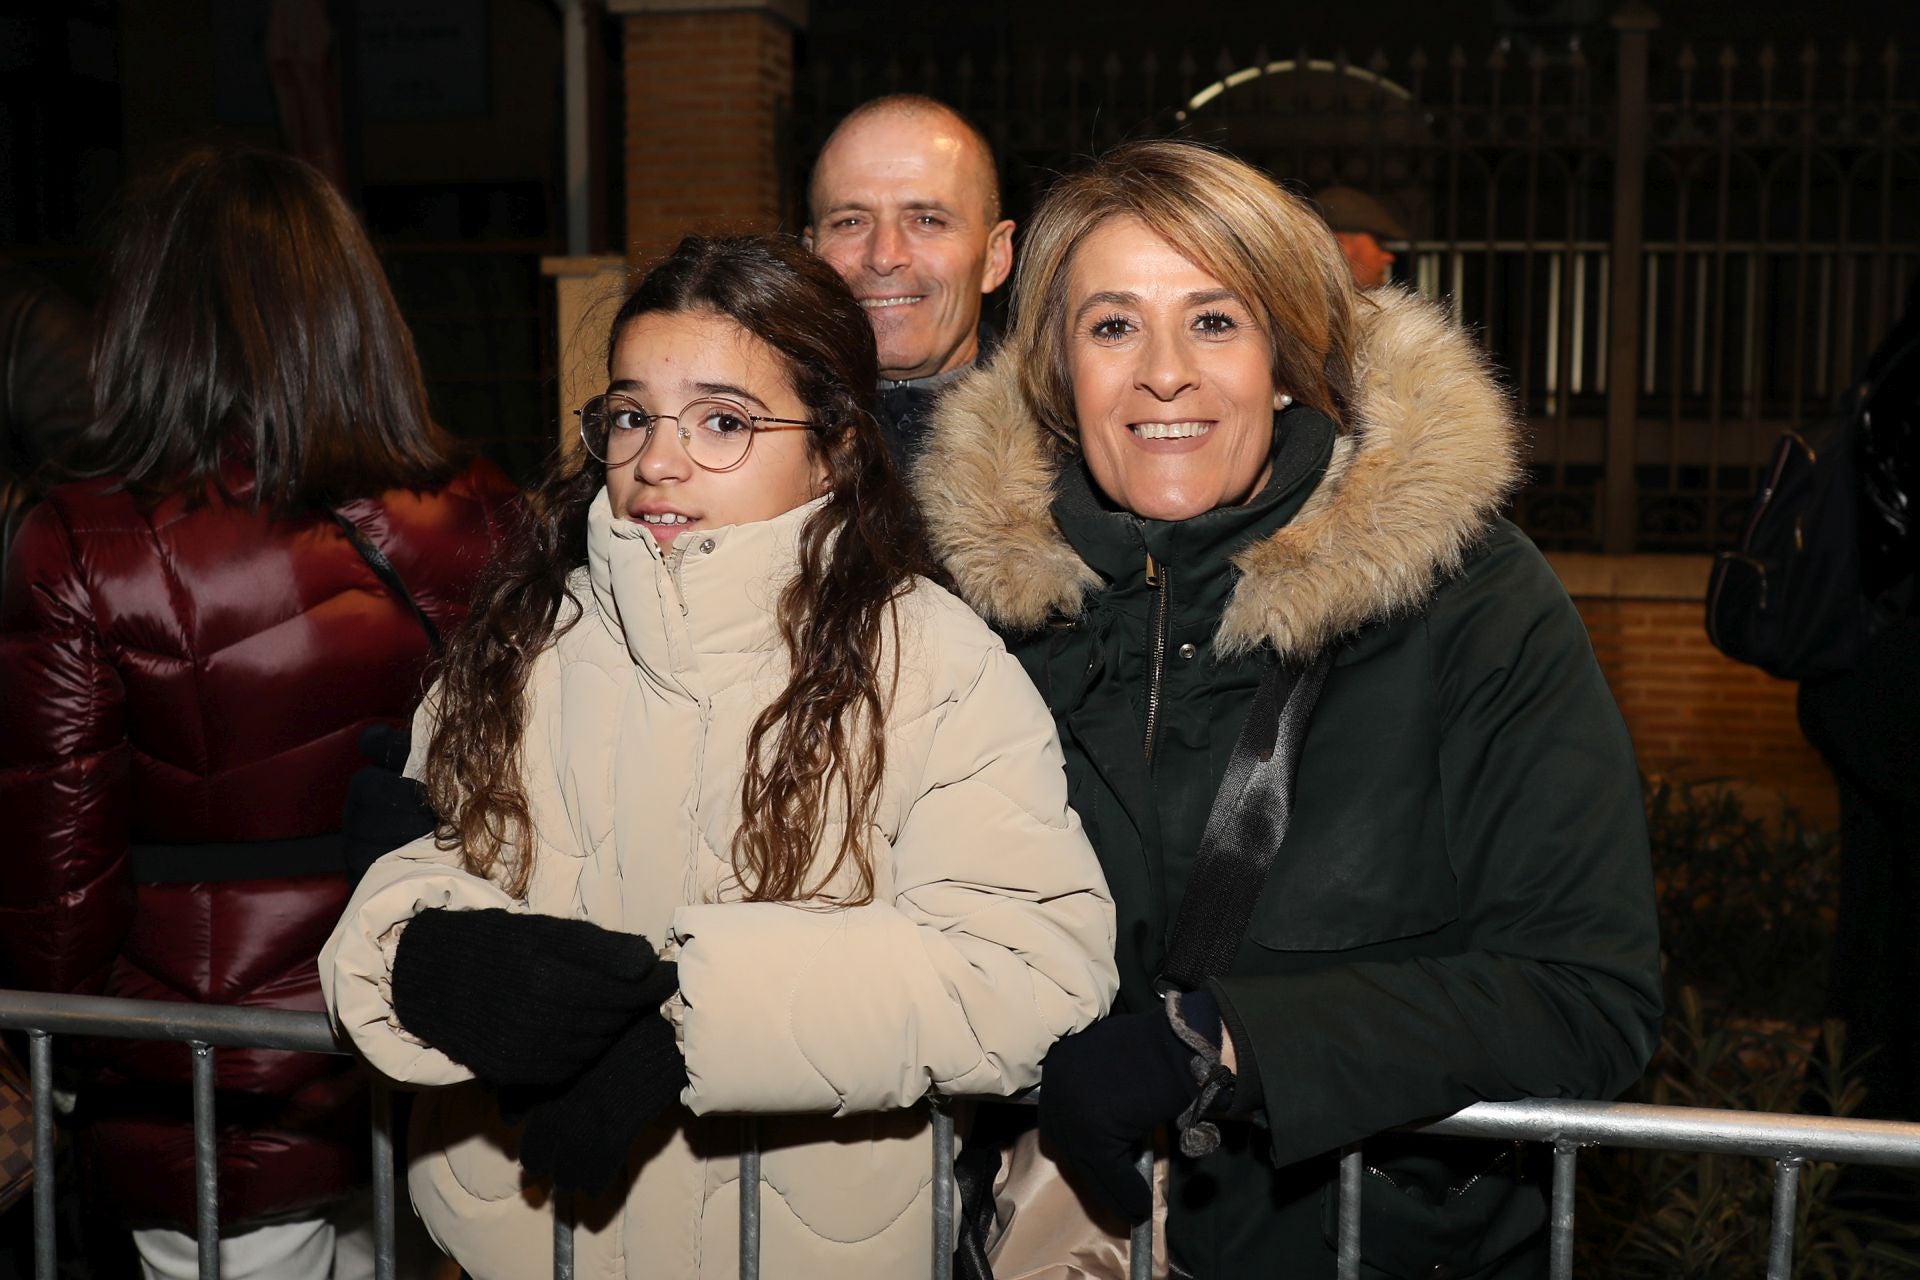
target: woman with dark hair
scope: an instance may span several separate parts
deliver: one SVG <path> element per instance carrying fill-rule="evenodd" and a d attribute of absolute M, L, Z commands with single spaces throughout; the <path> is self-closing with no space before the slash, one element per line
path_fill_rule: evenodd
<path fill-rule="evenodd" d="M 1179 1130 L 1164 1203 L 1171 1263 L 1200 1278 L 1335 1274 L 1332 1178 L 1341 1148 L 1363 1142 L 1361 1275 L 1510 1277 L 1544 1274 L 1545 1201 L 1511 1147 L 1388 1133 L 1484 1099 L 1611 1096 L 1634 1080 L 1657 1043 L 1661 1001 L 1650 857 L 1634 754 L 1577 612 L 1536 548 L 1497 513 L 1521 477 L 1517 424 L 1471 339 L 1420 298 L 1391 288 L 1357 295 L 1340 248 L 1312 208 L 1245 163 L 1190 142 L 1129 144 L 1055 186 L 1028 225 L 1013 293 L 1013 326 L 998 358 L 947 393 L 915 481 L 932 540 L 960 593 L 1002 632 L 1049 702 L 1062 735 L 1072 797 L 1113 887 L 1120 936 L 1118 1011 L 1049 1052 L 1039 1110 L 1040 1145 L 1091 1200 L 1138 1221 L 1153 1203 L 1131 1153 L 1158 1129 Z M 1061 1224 L 1074 1202 L 1036 1209 L 1043 1168 L 1017 1165 L 1026 1205 L 996 1244 L 1006 1280 L 1023 1222 Z"/>
<path fill-rule="evenodd" d="M 334 1018 L 381 1071 L 434 1089 L 417 1109 L 410 1186 L 427 1224 L 475 1278 L 545 1276 L 550 1262 L 552 1188 L 577 1192 L 576 1264 L 582 1274 L 692 1277 L 736 1274 L 739 1122 L 712 1113 L 783 1113 L 761 1124 L 762 1272 L 783 1277 L 926 1276 L 932 1216 L 928 1117 L 905 1107 L 928 1092 L 1007 1093 L 1033 1083 L 1048 1045 L 1102 1013 L 1113 990 L 1111 905 L 1093 856 L 1070 809 L 1051 719 L 1017 664 L 967 607 L 924 578 L 924 547 L 871 408 L 877 358 L 869 322 L 836 273 L 791 239 L 686 239 L 630 296 L 611 327 L 608 389 L 580 411 L 582 444 L 537 491 L 529 531 L 489 575 L 420 718 L 410 770 L 425 779 L 441 828 L 373 866 L 321 958 Z"/>
<path fill-rule="evenodd" d="M 373 250 L 349 209 L 315 169 L 277 153 L 198 149 L 171 166 L 130 203 L 110 259 L 93 377 L 94 411 L 74 453 L 81 476 L 55 487 L 19 530 L 0 610 L 0 798 L 13 851 L 0 887 L 0 984 L 53 991 L 306 1009 L 321 1007 L 316 953 L 350 893 L 339 825 L 363 730 L 405 722 L 420 698 L 440 631 L 456 623 L 518 500 L 503 474 L 486 462 L 465 463 L 431 419 L 414 350 Z M 217 1057 L 224 1275 L 326 1276 L 336 1263 L 332 1206 L 364 1179 L 364 1076 L 338 1057 L 230 1049 Z M 196 1274 L 188 1053 L 184 1046 L 102 1041 L 86 1048 L 95 1076 L 81 1094 L 95 1205 L 129 1218 L 149 1277 Z"/>

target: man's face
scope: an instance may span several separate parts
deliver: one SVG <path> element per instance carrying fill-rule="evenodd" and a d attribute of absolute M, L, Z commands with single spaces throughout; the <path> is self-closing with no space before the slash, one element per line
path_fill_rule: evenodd
<path fill-rule="evenodd" d="M 882 376 L 901 380 L 928 376 L 964 366 L 976 359 L 981 298 L 1002 284 L 1011 267 L 1013 222 L 991 219 L 987 162 L 978 144 L 959 123 L 931 112 L 878 115 L 855 123 L 834 138 L 818 163 L 813 184 L 814 221 L 807 230 L 808 245 L 840 273 L 873 322 Z"/>
<path fill-rule="evenodd" d="M 1371 232 L 1337 232 L 1336 236 L 1346 256 L 1355 284 L 1362 289 L 1374 289 L 1386 284 L 1390 277 L 1390 269 L 1397 256 L 1386 249 Z"/>

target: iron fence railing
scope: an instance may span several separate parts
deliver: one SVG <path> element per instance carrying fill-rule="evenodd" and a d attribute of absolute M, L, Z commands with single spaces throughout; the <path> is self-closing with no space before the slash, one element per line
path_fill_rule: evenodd
<path fill-rule="evenodd" d="M 1008 215 L 1023 220 L 1056 174 L 1124 139 L 1181 134 L 1219 143 L 1307 193 L 1336 182 L 1360 186 L 1387 200 L 1408 226 L 1398 277 L 1450 305 L 1502 367 L 1532 430 L 1534 482 L 1517 515 L 1540 542 L 1563 549 L 1709 551 L 1731 544 L 1777 432 L 1821 415 L 1903 310 L 1907 282 L 1920 274 L 1920 102 L 1898 48 L 1849 41 L 1785 51 L 1770 44 L 1699 50 L 1662 30 L 1645 4 L 1621 4 L 1618 17 L 1570 44 L 1324 56 L 1286 49 L 1284 25 L 1250 15 L 1234 49 L 977 48 L 881 62 L 830 46 L 810 45 L 796 71 L 794 112 L 781 151 L 791 221 L 803 221 L 807 169 L 838 118 L 882 92 L 931 92 L 970 113 L 997 147 Z"/>
<path fill-rule="evenodd" d="M 1572 1277 L 1577 1159 L 1583 1147 L 1617 1147 L 1758 1157 L 1774 1164 L 1768 1280 L 1786 1280 L 1792 1273 L 1800 1169 L 1810 1160 L 1920 1167 L 1920 1124 L 1587 1101 L 1534 1100 L 1477 1104 L 1419 1129 L 1437 1135 L 1551 1144 L 1554 1153 L 1549 1226 L 1550 1275 L 1556 1280 Z M 36 1277 L 53 1280 L 56 1269 L 52 1036 L 62 1034 L 184 1042 L 191 1047 L 198 1251 L 202 1280 L 218 1280 L 220 1265 L 213 1053 L 218 1046 L 349 1054 L 322 1013 L 0 991 L 0 1028 L 28 1033 L 35 1138 L 34 1243 Z M 955 1129 L 948 1098 L 931 1102 L 933 1232 L 931 1268 L 935 1280 L 952 1280 L 957 1223 L 954 1176 Z M 395 1194 L 391 1099 L 387 1084 L 375 1079 L 371 1130 L 376 1277 L 389 1280 L 395 1276 Z M 1338 1184 L 1337 1276 L 1357 1280 L 1360 1270 L 1362 1149 L 1357 1145 L 1340 1156 Z M 759 1154 L 753 1117 L 742 1117 L 740 1275 L 755 1280 L 760 1274 Z M 556 1203 L 553 1257 L 554 1280 L 573 1280 L 573 1229 L 563 1196 Z M 1134 1232 L 1130 1275 L 1145 1280 L 1151 1269 L 1151 1225 Z M 1142 1154 L 1141 1170 L 1151 1176 L 1151 1154 Z"/>

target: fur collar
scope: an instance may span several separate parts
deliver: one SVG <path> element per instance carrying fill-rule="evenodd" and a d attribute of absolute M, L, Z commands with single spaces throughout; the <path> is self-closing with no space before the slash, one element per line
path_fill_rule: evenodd
<path fill-rule="evenodd" d="M 1518 425 L 1507 397 L 1478 349 L 1435 305 L 1402 290 L 1386 289 L 1361 302 L 1356 404 L 1350 431 L 1337 441 L 1326 475 L 1289 525 L 1234 557 L 1240 577 L 1215 638 L 1222 654 L 1246 653 L 1266 642 L 1283 658 L 1302 658 L 1368 623 L 1421 609 L 1441 579 L 1455 570 L 1521 479 Z M 980 368 L 945 394 L 934 413 L 932 437 L 913 480 L 934 548 L 965 600 L 994 625 L 1014 632 L 1037 629 L 1055 614 L 1076 617 L 1101 580 L 1068 545 L 1051 517 L 1052 489 L 1066 456 L 1027 406 L 1009 360 Z"/>

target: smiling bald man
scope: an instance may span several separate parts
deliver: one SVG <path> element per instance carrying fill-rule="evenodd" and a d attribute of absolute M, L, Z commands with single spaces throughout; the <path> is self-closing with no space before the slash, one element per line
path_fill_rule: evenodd
<path fill-rule="evenodd" d="M 920 95 L 892 95 L 866 103 L 848 115 L 825 143 L 812 175 L 806 243 L 843 276 L 872 321 L 879 353 L 881 419 L 896 462 L 905 471 L 919 454 L 934 397 L 979 358 L 982 301 L 1006 280 L 1012 265 L 1014 222 L 1001 218 L 997 167 L 985 136 L 950 107 Z"/>

